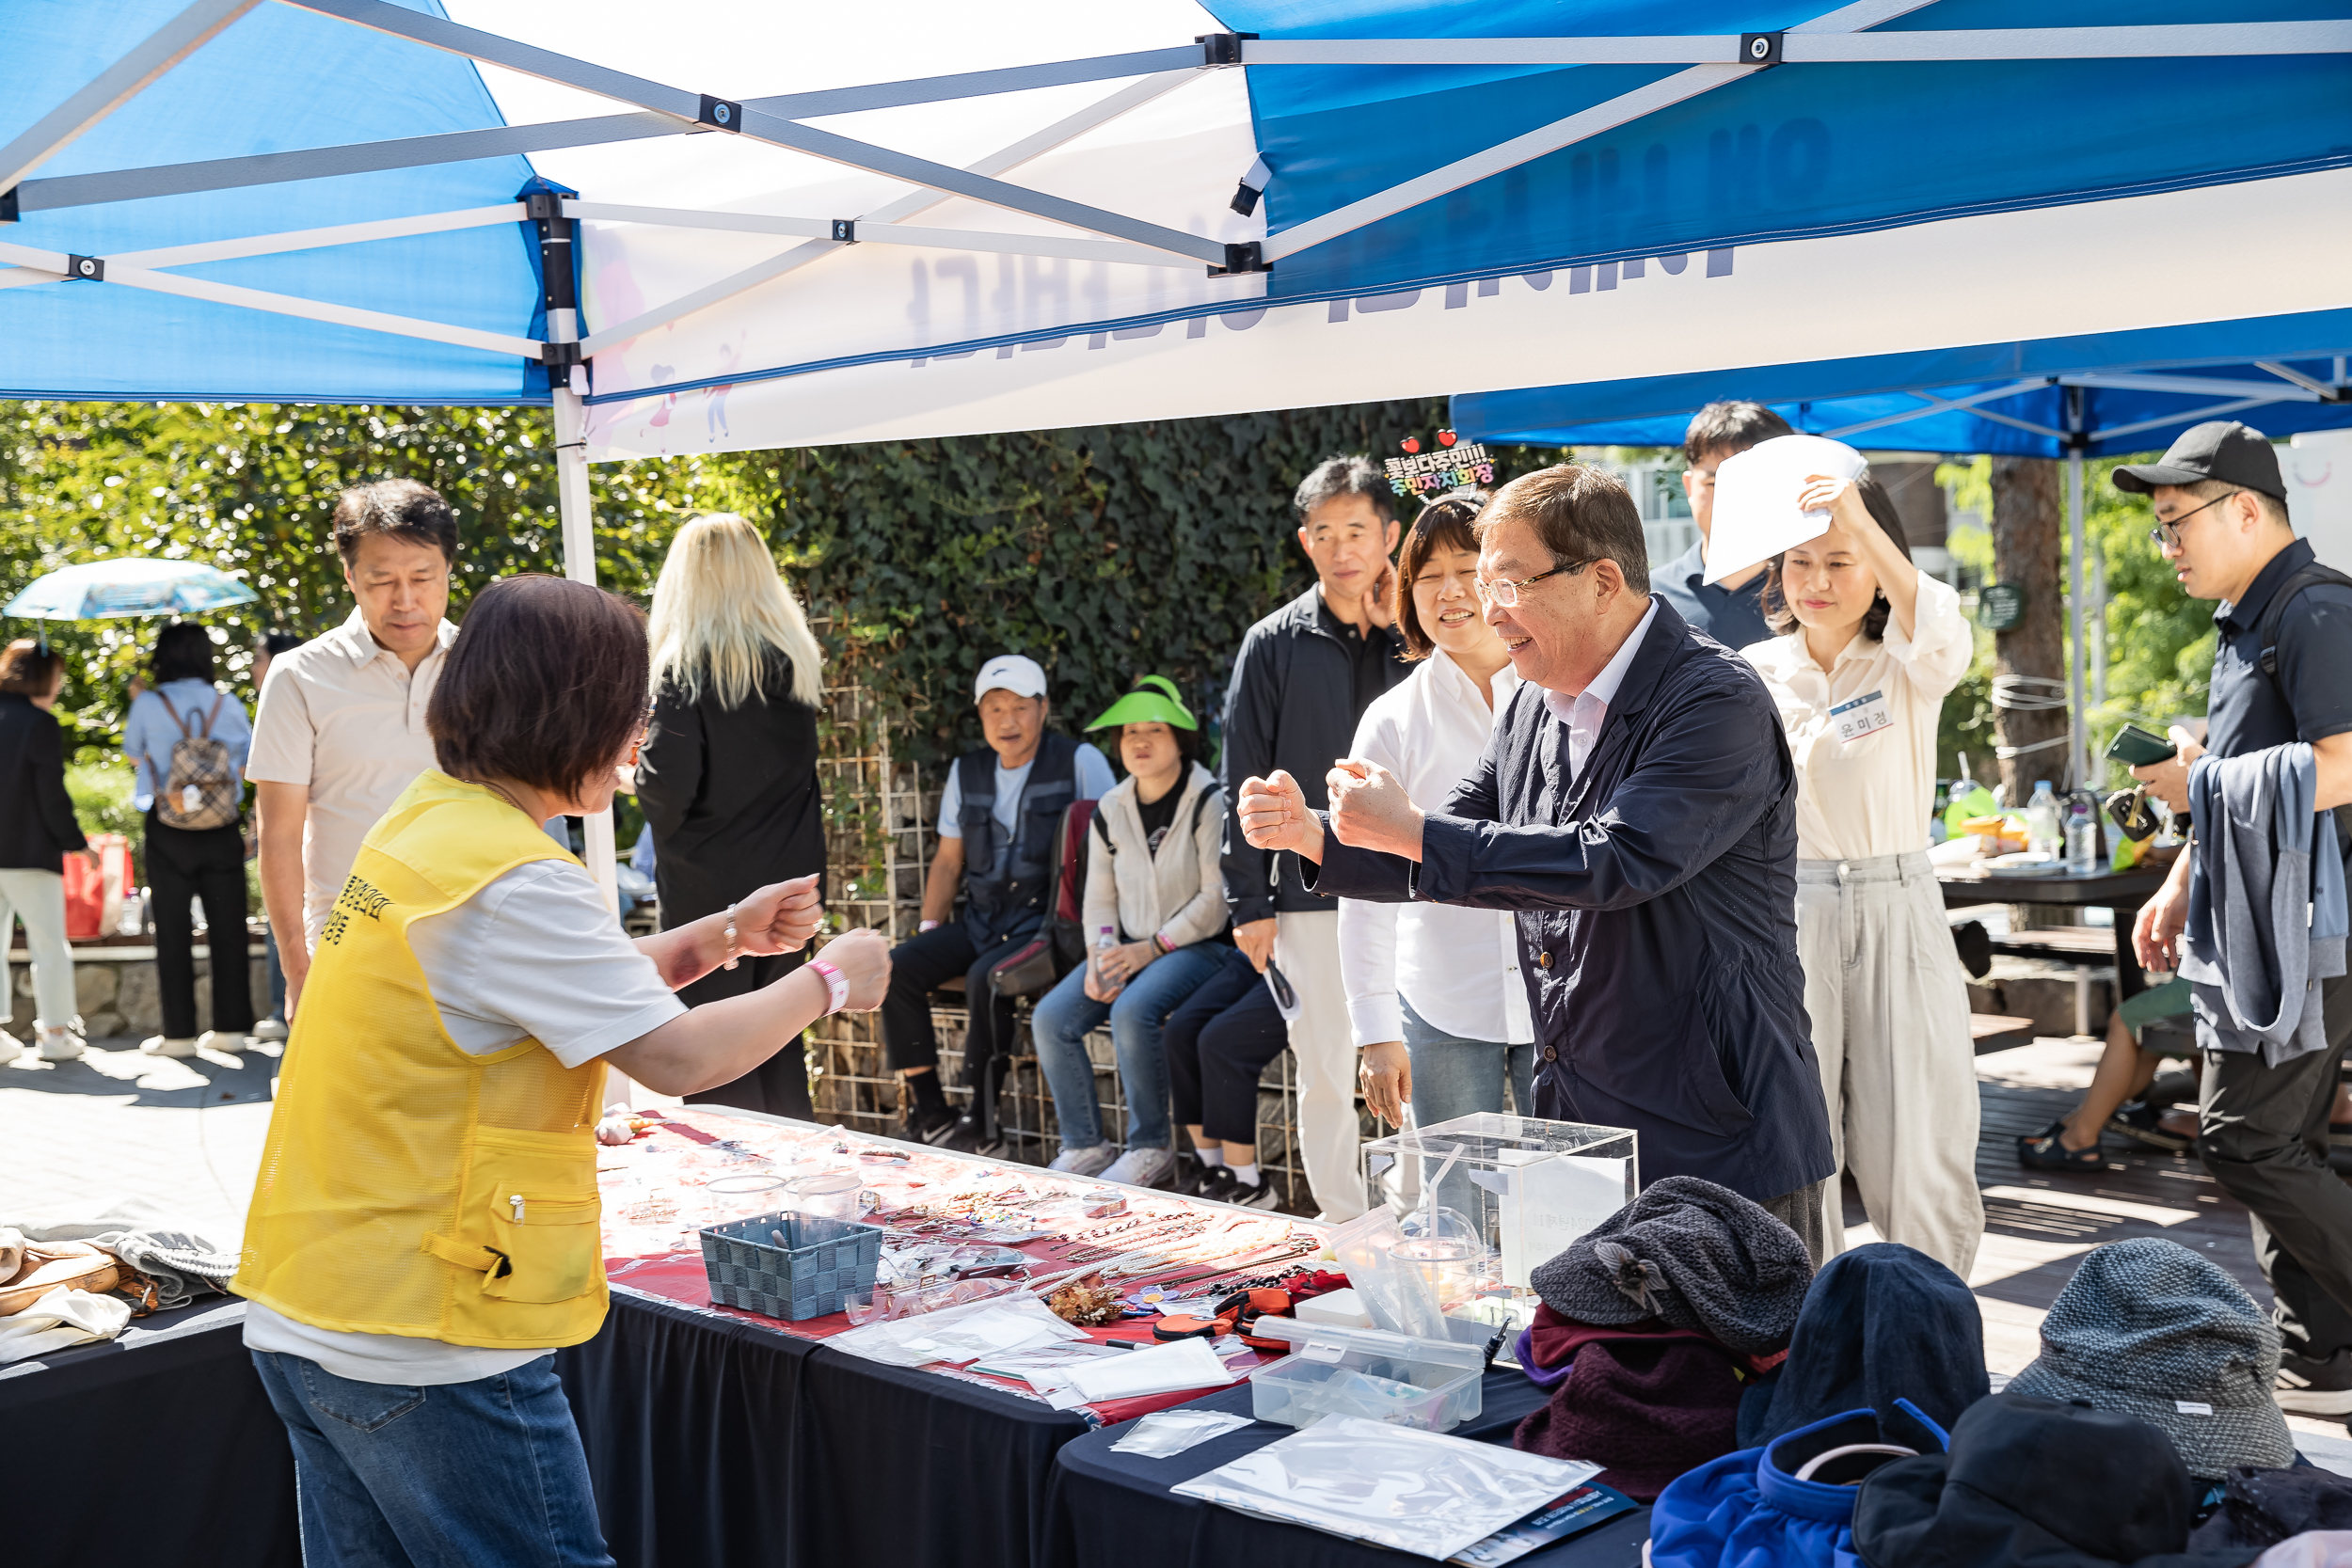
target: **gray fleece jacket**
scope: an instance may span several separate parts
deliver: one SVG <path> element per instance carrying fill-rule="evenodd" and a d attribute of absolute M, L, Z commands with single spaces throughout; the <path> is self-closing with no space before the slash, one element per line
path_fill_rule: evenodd
<path fill-rule="evenodd" d="M 2316 769 L 2312 747 L 2298 742 L 2231 758 L 2200 757 L 2188 775 L 2192 815 L 2198 828 L 2180 975 L 2189 981 L 2200 1045 L 2211 1051 L 2261 1052 L 2268 1067 L 2326 1047 L 2320 981 L 2346 974 L 2346 875 L 2329 816 L 2315 813 Z"/>

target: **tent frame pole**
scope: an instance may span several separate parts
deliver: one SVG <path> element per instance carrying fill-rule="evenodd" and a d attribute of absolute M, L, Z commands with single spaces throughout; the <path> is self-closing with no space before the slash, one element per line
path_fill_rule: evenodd
<path fill-rule="evenodd" d="M 2084 582 L 2085 528 L 2084 516 L 2085 486 L 2084 460 L 2078 441 L 2074 441 L 2068 458 L 2069 591 L 2068 595 L 2070 643 L 2070 743 L 2076 788 L 2093 787 L 2089 744 L 2089 726 L 2086 707 Z M 2069 389 L 2069 423 L 2080 425 L 2080 392 Z"/>

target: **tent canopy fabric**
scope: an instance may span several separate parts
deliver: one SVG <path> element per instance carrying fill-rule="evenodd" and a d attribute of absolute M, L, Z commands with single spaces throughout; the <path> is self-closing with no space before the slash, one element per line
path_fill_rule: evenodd
<path fill-rule="evenodd" d="M 2352 56 L 2312 54 L 2296 57 L 1954 59 L 1807 64 L 1754 71 L 1728 66 L 1593 64 L 1553 69 L 1301 66 L 1248 72 L 1260 148 L 1272 170 L 1269 226 L 1276 236 L 1433 168 L 1638 92 L 1692 94 L 1581 142 L 1279 261 L 1268 288 L 1277 298 L 1406 287 L 1534 268 L 1701 251 L 2037 204 L 2096 199 L 2339 165 L 2352 147 Z M 1295 0 L 1213 0 L 1224 21 L 1269 39 L 1724 35 L 1778 29 L 1888 35 L 2160 24 L 2196 34 L 2204 23 L 2298 21 L 2341 15 L 2341 0 L 2253 0 L 2229 7 L 2098 0 L 1870 0 L 1838 8 L 1821 0 L 1513 0 L 1443 8 L 1407 3 L 1302 4 Z"/>
<path fill-rule="evenodd" d="M 2238 419 L 2272 436 L 2352 427 L 2352 309 L 2185 325 L 1461 395 L 1451 402 L 1454 425 L 1470 438 L 1503 444 L 1678 446 L 1691 413 L 1708 401 L 1739 398 L 1768 404 L 1800 430 L 1874 449 L 2048 457 L 2117 455 L 2163 449 L 2187 427 L 2211 419 Z"/>
<path fill-rule="evenodd" d="M 533 171 L 518 155 L 42 210 L 43 184 L 107 171 L 243 157 L 307 147 L 477 129 L 501 123 L 498 108 L 471 63 L 283 5 L 254 6 L 41 165 L 21 196 L 22 221 L 0 226 L 0 261 L 23 261 L 19 249 L 112 259 L 117 278 L 139 264 L 179 276 L 529 340 L 540 337 L 536 247 L 508 215 L 473 228 L 182 264 L 135 257 L 209 243 L 511 205 Z M 55 282 L 0 269 L 0 395 L 20 397 L 503 404 L 546 402 L 546 373 L 523 357 L 113 283 Z M 20 0 L 0 8 L 0 58 L 8 61 L 9 91 L 0 95 L 0 146 L 11 142 L 186 8 L 185 0 Z"/>
<path fill-rule="evenodd" d="M 513 205 L 534 170 L 580 193 L 551 218 L 557 245 L 582 224 L 583 336 L 596 399 L 633 402 L 970 354 L 1014 361 L 1074 341 L 1240 322 L 1276 301 L 1357 301 L 1589 267 L 1594 278 L 1726 268 L 1734 253 L 1910 226 L 2329 173 L 2352 155 L 2352 24 L 2327 15 L 2335 0 L 2172 0 L 2155 14 L 2111 0 L 1862 0 L 1828 12 L 1783 0 L 1503 1 L 1472 9 L 1357 0 L 1029 1 L 1010 12 L 931 0 L 872 0 L 854 27 L 823 32 L 756 0 L 678 0 L 652 20 L 628 0 L 142 0 L 103 8 L 27 0 L 0 13 L 14 90 L 0 113 L 0 189 L 18 210 L 0 249 L 0 393 L 529 402 L 572 323 L 540 281 L 542 231 Z M 1474 372 L 1442 360 L 1425 367 L 1423 392 L 1459 391 Z M 1279 376 L 1243 396 L 1258 408 L 1299 402 Z"/>

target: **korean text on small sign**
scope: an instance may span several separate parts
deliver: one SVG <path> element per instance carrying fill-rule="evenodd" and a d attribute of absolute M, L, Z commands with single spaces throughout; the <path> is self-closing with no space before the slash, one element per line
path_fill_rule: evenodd
<path fill-rule="evenodd" d="M 1472 443 L 1386 460 L 1385 473 L 1396 495 L 1427 495 L 1467 484 L 1492 484 L 1494 474 L 1493 460 L 1481 444 Z"/>

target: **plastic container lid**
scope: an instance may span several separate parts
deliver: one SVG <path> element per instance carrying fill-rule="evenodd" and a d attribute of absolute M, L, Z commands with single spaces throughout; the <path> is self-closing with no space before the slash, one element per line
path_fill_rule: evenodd
<path fill-rule="evenodd" d="M 1299 1321 L 1289 1317 L 1263 1316 L 1254 1321 L 1248 1331 L 1252 1336 L 1290 1341 L 1295 1354 L 1308 1359 L 1331 1359 L 1352 1353 L 1454 1366 L 1466 1370 L 1482 1370 L 1486 1363 L 1484 1345 L 1428 1338 L 1382 1330 Z"/>

